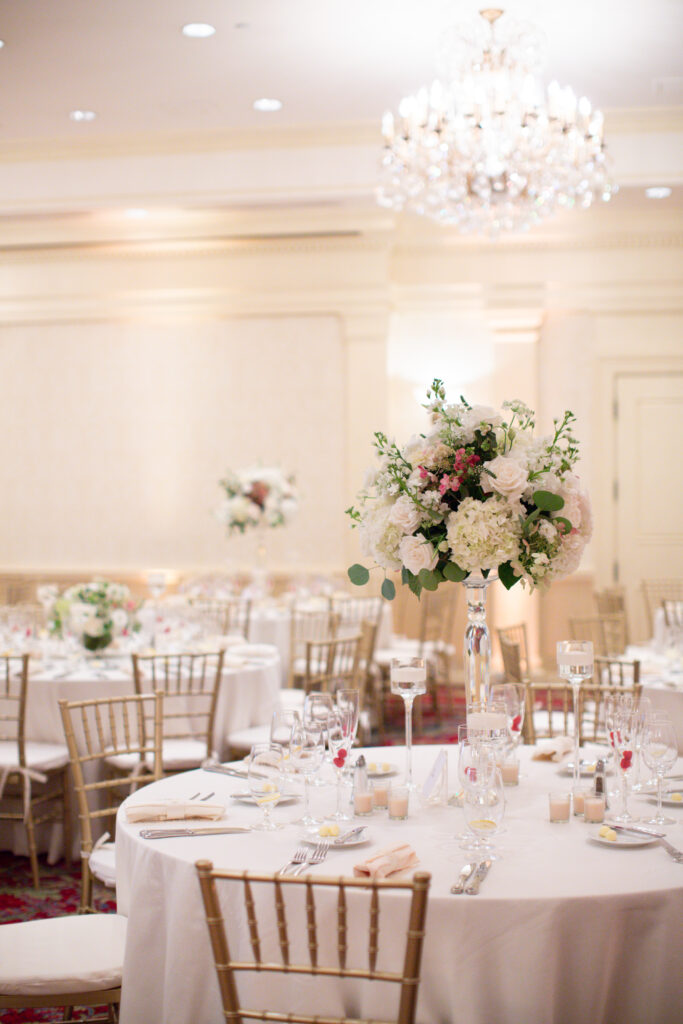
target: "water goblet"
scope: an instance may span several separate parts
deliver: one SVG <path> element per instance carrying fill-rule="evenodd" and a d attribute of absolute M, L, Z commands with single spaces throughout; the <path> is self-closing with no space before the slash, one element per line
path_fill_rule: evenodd
<path fill-rule="evenodd" d="M 490 692 L 490 700 L 495 703 L 502 702 L 506 707 L 507 722 L 510 739 L 514 747 L 518 746 L 521 740 L 525 713 L 525 702 L 523 688 L 513 683 L 492 685 Z"/>
<path fill-rule="evenodd" d="M 424 658 L 396 658 L 391 660 L 391 692 L 396 695 L 401 696 L 404 702 L 405 710 L 406 777 L 405 782 L 409 789 L 414 790 L 415 786 L 412 777 L 412 709 L 415 698 L 426 692 L 426 662 Z"/>
<path fill-rule="evenodd" d="M 675 824 L 674 819 L 663 814 L 662 809 L 662 795 L 664 774 L 675 764 L 678 754 L 676 735 L 673 724 L 667 715 L 650 715 L 644 726 L 642 745 L 642 754 L 648 768 L 655 772 L 657 780 L 657 808 L 656 813 L 647 823 L 659 826 Z"/>
<path fill-rule="evenodd" d="M 504 816 L 505 806 L 505 793 L 500 771 L 491 763 L 485 766 L 480 763 L 474 782 L 471 776 L 464 793 L 463 810 L 467 826 L 473 838 L 466 848 L 495 861 L 499 857 L 490 841 L 498 834 Z"/>
<path fill-rule="evenodd" d="M 310 721 L 305 725 L 297 716 L 297 721 L 293 724 L 290 740 L 290 759 L 292 767 L 303 775 L 304 781 L 304 812 L 302 816 L 296 823 L 308 827 L 319 826 L 323 821 L 314 817 L 310 812 L 310 784 L 311 780 L 321 766 L 325 747 L 324 731 L 318 722 Z"/>
<path fill-rule="evenodd" d="M 248 780 L 249 788 L 255 802 L 263 811 L 262 821 L 252 827 L 258 830 L 271 831 L 284 827 L 272 819 L 271 812 L 280 800 L 283 761 L 281 748 L 270 744 L 257 744 L 252 748 L 248 771 Z"/>
<path fill-rule="evenodd" d="M 351 718 L 351 713 L 347 710 L 337 709 L 327 716 L 327 739 L 329 750 L 332 755 L 337 778 L 336 795 L 336 811 L 330 816 L 333 820 L 340 821 L 351 820 L 351 815 L 342 809 L 342 788 L 343 776 L 350 748 L 349 741 Z"/>
<path fill-rule="evenodd" d="M 573 640 L 565 640 L 557 643 L 557 663 L 560 676 L 569 680 L 573 693 L 574 736 L 573 777 L 573 792 L 579 791 L 580 783 L 580 690 L 582 682 L 593 675 L 593 645 L 591 641 Z"/>

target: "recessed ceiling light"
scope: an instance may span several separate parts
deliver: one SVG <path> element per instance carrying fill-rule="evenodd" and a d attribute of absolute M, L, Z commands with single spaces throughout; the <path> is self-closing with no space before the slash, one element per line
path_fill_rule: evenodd
<path fill-rule="evenodd" d="M 670 196 L 672 192 L 672 188 L 665 186 L 646 187 L 645 192 L 646 196 L 651 199 L 664 199 Z"/>
<path fill-rule="evenodd" d="M 4 47 L 5 43 L 3 42 L 5 41 L 0 39 L 0 49 Z"/>
<path fill-rule="evenodd" d="M 264 97 L 256 100 L 253 104 L 254 109 L 261 112 L 272 112 L 279 111 L 282 107 L 282 102 L 276 99 Z"/>
<path fill-rule="evenodd" d="M 94 120 L 96 116 L 95 112 L 91 110 L 85 110 L 77 109 L 71 111 L 69 115 L 70 119 L 76 122 L 85 122 Z"/>
<path fill-rule="evenodd" d="M 149 215 L 149 211 L 145 209 L 141 208 L 131 208 L 125 210 L 125 216 L 130 219 L 141 219 L 145 218 Z"/>
<path fill-rule="evenodd" d="M 193 38 L 208 38 L 215 34 L 216 30 L 215 27 L 207 23 L 188 23 L 182 27 L 182 32 L 186 37 Z"/>

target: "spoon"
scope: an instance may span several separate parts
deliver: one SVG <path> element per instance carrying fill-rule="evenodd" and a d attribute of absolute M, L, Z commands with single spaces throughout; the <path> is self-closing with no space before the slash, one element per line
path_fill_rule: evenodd
<path fill-rule="evenodd" d="M 450 892 L 457 895 L 463 893 L 465 885 L 476 868 L 476 863 L 469 863 L 464 865 L 461 871 L 457 882 L 451 887 Z"/>

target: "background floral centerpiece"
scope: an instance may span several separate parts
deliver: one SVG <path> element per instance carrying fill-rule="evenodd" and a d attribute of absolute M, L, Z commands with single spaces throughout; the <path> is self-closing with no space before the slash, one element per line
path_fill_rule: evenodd
<path fill-rule="evenodd" d="M 402 449 L 382 433 L 374 434 L 379 466 L 369 471 L 357 505 L 346 510 L 360 531 L 361 550 L 386 571 L 401 571 L 403 581 L 419 596 L 422 589 L 434 590 L 445 581 L 463 581 L 471 575 L 498 576 L 507 589 L 520 581 L 531 589 L 544 587 L 576 570 L 593 527 L 589 500 L 572 470 L 578 458 L 578 445 L 572 434 L 574 415 L 569 411 L 555 421 L 552 435 L 536 438 L 534 412 L 520 401 L 504 402 L 502 413 L 485 406 L 470 406 L 461 395 L 460 403 L 447 405 L 444 384 L 436 378 L 426 395 L 433 426 L 428 433 L 411 438 Z M 348 570 L 351 581 L 360 586 L 369 580 L 368 568 L 357 563 Z M 395 595 L 394 583 L 386 577 L 381 590 L 387 599 Z"/>
<path fill-rule="evenodd" d="M 219 483 L 226 495 L 218 511 L 218 516 L 225 524 L 229 533 L 244 533 L 253 529 L 269 529 L 286 525 L 297 511 L 298 503 L 294 477 L 286 474 L 278 467 L 252 467 L 238 471 L 229 471 Z"/>
<path fill-rule="evenodd" d="M 67 628 L 80 637 L 84 647 L 92 651 L 105 648 L 118 636 L 136 632 L 141 627 L 134 616 L 138 606 L 127 585 L 101 580 L 96 580 L 92 582 L 77 584 L 69 588 L 55 600 L 52 609 L 51 632 L 62 636 Z"/>

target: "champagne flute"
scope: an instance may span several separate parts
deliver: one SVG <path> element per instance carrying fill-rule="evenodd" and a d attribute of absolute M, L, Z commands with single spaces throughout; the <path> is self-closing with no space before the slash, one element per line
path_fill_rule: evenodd
<path fill-rule="evenodd" d="M 664 774 L 675 764 L 678 754 L 676 734 L 672 721 L 664 714 L 657 714 L 649 717 L 646 722 L 643 735 L 642 752 L 647 767 L 655 772 L 657 780 L 657 810 L 655 816 L 649 819 L 647 823 L 659 826 L 675 824 L 674 819 L 663 814 L 662 809 L 662 795 Z"/>
<path fill-rule="evenodd" d="M 412 778 L 412 709 L 415 698 L 426 692 L 426 662 L 424 658 L 397 658 L 391 660 L 391 692 L 402 697 L 405 707 L 406 772 L 406 786 L 412 790 L 416 788 Z"/>
<path fill-rule="evenodd" d="M 311 720 L 304 725 L 298 717 L 292 728 L 290 742 L 290 755 L 292 767 L 302 774 L 304 779 L 304 815 L 295 823 L 310 827 L 316 827 L 322 824 L 322 819 L 315 818 L 310 812 L 310 793 L 309 788 L 311 779 L 321 767 L 325 746 L 325 742 L 323 729 L 319 723 Z"/>
<path fill-rule="evenodd" d="M 284 771 L 289 770 L 290 744 L 293 727 L 300 722 L 300 716 L 296 710 L 288 709 L 276 709 L 272 714 L 270 733 L 270 741 L 271 745 L 279 747 L 282 753 Z"/>
<path fill-rule="evenodd" d="M 360 691 L 355 688 L 343 689 L 336 690 L 336 706 L 343 711 L 349 710 L 351 714 L 350 725 L 349 748 L 355 744 L 359 724 L 360 706 Z"/>
<path fill-rule="evenodd" d="M 336 793 L 336 811 L 330 816 L 333 820 L 340 821 L 351 820 L 352 815 L 342 810 L 342 788 L 343 774 L 350 748 L 348 736 L 350 731 L 351 713 L 347 710 L 336 709 L 327 718 L 327 740 L 329 749 L 333 756 L 333 764 L 335 768 L 337 780 Z"/>
<path fill-rule="evenodd" d="M 327 723 L 329 715 L 333 713 L 336 708 L 331 694 L 318 691 L 313 691 L 305 697 L 303 716 L 304 725 L 310 721 L 316 721 L 322 727 L 324 737 L 327 737 Z M 326 752 L 323 757 L 324 762 L 331 763 L 332 759 L 330 753 Z M 314 784 L 319 786 L 324 785 L 324 781 L 316 777 Z"/>
<path fill-rule="evenodd" d="M 255 802 L 263 811 L 262 821 L 252 827 L 257 830 L 271 831 L 284 827 L 272 819 L 271 812 L 280 800 L 281 792 L 281 782 L 283 762 L 281 748 L 270 744 L 257 744 L 252 748 L 248 771 L 248 780 L 249 788 Z"/>
<path fill-rule="evenodd" d="M 628 809 L 628 794 L 630 774 L 633 764 L 635 733 L 637 729 L 637 717 L 629 705 L 621 705 L 615 714 L 613 735 L 615 750 L 618 756 L 618 764 L 620 775 L 620 795 L 621 809 L 619 814 L 614 816 L 613 820 L 618 823 L 627 824 L 639 820 L 631 815 Z"/>
<path fill-rule="evenodd" d="M 571 640 L 557 642 L 557 663 L 560 676 L 569 680 L 573 691 L 574 737 L 573 792 L 578 792 L 580 785 L 580 690 L 582 682 L 593 675 L 593 645 L 591 641 Z"/>

